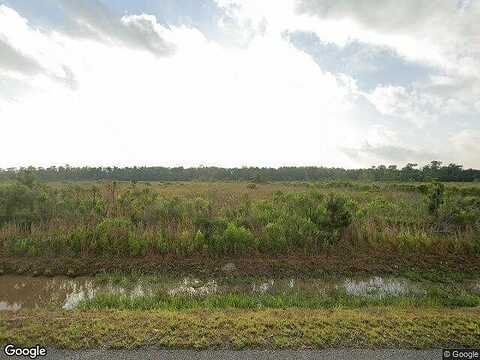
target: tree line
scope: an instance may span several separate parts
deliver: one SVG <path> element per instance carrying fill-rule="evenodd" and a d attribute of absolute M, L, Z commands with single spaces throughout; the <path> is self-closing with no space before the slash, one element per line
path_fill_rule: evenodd
<path fill-rule="evenodd" d="M 318 167 L 282 167 L 278 168 L 258 167 L 225 168 L 217 167 L 194 167 L 190 168 L 178 167 L 92 167 L 52 166 L 47 168 L 37 167 L 0 169 L 0 180 L 12 180 L 27 172 L 39 180 L 48 181 L 84 181 L 107 180 L 130 181 L 249 181 L 253 182 L 282 181 L 333 181 L 337 180 L 392 181 L 429 181 L 433 180 L 467 182 L 480 181 L 480 170 L 474 169 L 464 169 L 462 165 L 452 163 L 445 165 L 438 161 L 433 161 L 421 167 L 414 163 L 409 163 L 401 168 L 394 165 L 380 165 L 369 168 L 353 169 Z"/>

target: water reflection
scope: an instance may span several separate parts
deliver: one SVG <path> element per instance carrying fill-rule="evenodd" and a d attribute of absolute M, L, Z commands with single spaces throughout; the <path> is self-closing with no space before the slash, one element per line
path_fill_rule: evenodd
<path fill-rule="evenodd" d="M 386 296 L 401 296 L 413 292 L 414 286 L 405 279 L 386 279 L 377 276 L 370 279 L 364 280 L 358 280 L 346 279 L 343 284 L 343 286 L 347 294 L 353 296 L 366 296 L 378 298 L 382 298 Z"/>
<path fill-rule="evenodd" d="M 118 294 L 134 297 L 138 297 L 161 292 L 168 296 L 205 296 L 217 293 L 282 294 L 293 292 L 318 296 L 340 291 L 350 296 L 364 296 L 378 298 L 382 298 L 386 296 L 401 296 L 409 294 L 425 294 L 429 285 L 425 283 L 413 282 L 404 279 L 378 276 L 365 278 L 321 279 L 280 279 L 246 280 L 232 281 L 225 278 L 202 280 L 191 277 L 179 278 L 140 278 L 133 280 L 112 282 L 112 280 L 102 281 L 92 277 L 80 277 L 76 278 L 60 277 L 33 277 L 18 275 L 5 275 L 0 277 L 0 310 L 18 310 L 22 308 L 53 307 L 67 309 L 73 309 L 83 300 L 92 298 L 99 293 Z M 474 280 L 455 285 L 475 293 L 480 293 L 480 280 Z"/>

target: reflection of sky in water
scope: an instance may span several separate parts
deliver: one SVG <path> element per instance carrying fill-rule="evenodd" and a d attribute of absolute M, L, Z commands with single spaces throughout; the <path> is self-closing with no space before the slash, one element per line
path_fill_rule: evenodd
<path fill-rule="evenodd" d="M 16 303 L 9 303 L 4 301 L 0 301 L 0 311 L 4 311 L 8 310 L 9 311 L 15 311 L 20 309 L 21 307 L 21 305 Z"/>
<path fill-rule="evenodd" d="M 411 290 L 411 287 L 406 280 L 392 279 L 386 279 L 379 277 L 374 277 L 367 280 L 356 280 L 346 279 L 343 284 L 343 286 L 347 294 L 353 296 L 369 296 L 381 298 L 385 296 L 400 296 L 408 294 Z"/>
<path fill-rule="evenodd" d="M 261 283 L 262 284 L 253 284 L 253 292 L 264 293 L 265 293 L 273 288 L 275 281 L 272 279 L 269 280 L 269 281 Z"/>
<path fill-rule="evenodd" d="M 201 285 L 200 280 L 196 279 L 185 278 L 181 284 L 168 290 L 168 294 L 171 296 L 181 295 L 198 296 L 204 296 L 218 292 L 219 289 L 216 280 L 210 280 Z"/>
<path fill-rule="evenodd" d="M 80 286 L 73 282 L 73 288 L 71 292 L 67 293 L 66 298 L 62 307 L 64 309 L 72 309 L 79 304 L 82 300 L 86 299 L 90 299 L 94 297 L 96 293 L 96 289 L 93 286 L 93 282 L 87 282 L 84 286 Z"/>
<path fill-rule="evenodd" d="M 480 294 L 480 280 L 477 280 L 472 287 L 473 291 L 474 292 Z"/>

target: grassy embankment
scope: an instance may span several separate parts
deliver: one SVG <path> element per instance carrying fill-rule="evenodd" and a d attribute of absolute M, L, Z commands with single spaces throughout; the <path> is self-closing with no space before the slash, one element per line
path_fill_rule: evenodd
<path fill-rule="evenodd" d="M 448 309 L 381 307 L 372 307 L 359 310 L 312 310 L 296 309 L 274 310 L 196 310 L 174 311 L 165 310 L 151 311 L 63 311 L 51 312 L 42 310 L 0 313 L 0 342 L 13 342 L 17 344 L 34 345 L 38 343 L 61 348 L 131 348 L 151 346 L 169 348 L 324 348 L 345 347 L 368 348 L 422 348 L 449 347 L 478 347 L 480 337 L 480 309 Z"/>

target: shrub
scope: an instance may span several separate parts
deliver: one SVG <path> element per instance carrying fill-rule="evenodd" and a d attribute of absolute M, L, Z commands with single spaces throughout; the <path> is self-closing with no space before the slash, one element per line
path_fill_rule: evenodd
<path fill-rule="evenodd" d="M 178 198 L 174 197 L 176 198 L 170 199 L 161 199 L 158 203 L 158 207 L 161 224 L 164 229 L 170 227 L 174 226 L 180 222 L 185 212 L 182 201 Z"/>
<path fill-rule="evenodd" d="M 165 236 L 161 233 L 163 232 L 159 232 L 156 237 L 154 241 L 154 250 L 159 254 L 164 254 L 169 252 L 170 251 L 170 247 L 168 243 L 165 238 Z"/>
<path fill-rule="evenodd" d="M 96 227 L 96 235 L 99 250 L 104 254 L 113 254 L 118 255 L 127 254 L 129 249 L 129 241 L 133 227 L 131 221 L 121 218 L 111 218 L 105 219 Z"/>
<path fill-rule="evenodd" d="M 233 223 L 229 223 L 221 239 L 221 245 L 224 254 L 233 255 L 239 255 L 244 254 L 254 249 L 255 245 L 253 236 L 250 231 L 242 227 L 238 227 Z"/>
<path fill-rule="evenodd" d="M 276 223 L 270 223 L 265 226 L 265 236 L 261 238 L 259 243 L 259 247 L 262 252 L 269 253 L 276 255 L 286 253 L 288 250 L 288 242 L 285 231 L 284 227 Z"/>
<path fill-rule="evenodd" d="M 80 226 L 76 228 L 70 235 L 70 246 L 72 250 L 75 255 L 79 255 L 90 250 L 95 250 L 91 248 L 93 244 L 92 245 L 92 240 L 96 237 L 94 232 L 91 228 L 84 226 Z"/>
<path fill-rule="evenodd" d="M 148 250 L 148 240 L 142 237 L 138 237 L 130 236 L 128 240 L 129 255 L 134 256 L 145 256 Z"/>
<path fill-rule="evenodd" d="M 0 187 L 0 224 L 4 223 L 13 222 L 17 224 L 31 224 L 37 217 L 35 211 L 35 204 L 38 199 L 38 193 L 34 190 L 24 185 L 16 184 Z"/>
<path fill-rule="evenodd" d="M 157 203 L 146 206 L 143 210 L 142 220 L 145 225 L 155 225 L 159 223 L 161 218 L 161 211 Z"/>
<path fill-rule="evenodd" d="M 337 196 L 330 196 L 327 201 L 326 205 L 328 216 L 328 226 L 334 229 L 341 229 L 345 228 L 351 224 L 352 218 L 352 213 L 348 206 L 345 198 Z"/>
<path fill-rule="evenodd" d="M 12 252 L 16 255 L 23 256 L 27 255 L 32 256 L 38 255 L 39 252 L 31 238 L 20 238 L 18 239 L 14 239 L 12 243 Z"/>
<path fill-rule="evenodd" d="M 439 209 L 436 211 L 435 223 L 437 230 L 443 232 L 448 232 L 453 229 L 460 230 L 464 230 L 467 226 L 476 227 L 480 221 L 480 199 L 473 197 L 466 197 L 464 198 L 456 196 L 449 196 Z"/>
<path fill-rule="evenodd" d="M 198 230 L 196 234 L 194 239 L 195 247 L 198 249 L 203 251 L 208 250 L 206 242 L 206 239 L 203 233 L 199 230 Z"/>
<path fill-rule="evenodd" d="M 175 245 L 175 251 L 177 255 L 184 256 L 190 256 L 194 254 L 197 250 L 197 245 L 195 241 L 195 238 L 191 232 L 187 230 L 184 230 L 184 231 L 180 233 L 179 238 L 176 240 Z"/>
<path fill-rule="evenodd" d="M 429 195 L 429 204 L 428 208 L 430 213 L 433 214 L 437 214 L 437 213 L 444 201 L 444 185 L 441 183 L 437 182 L 433 182 L 431 191 Z"/>

